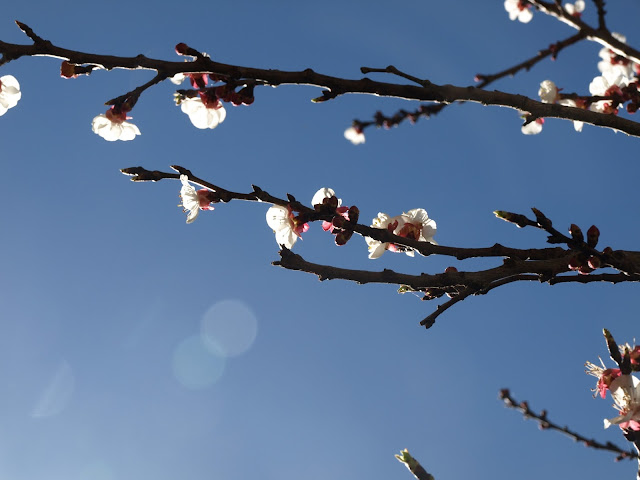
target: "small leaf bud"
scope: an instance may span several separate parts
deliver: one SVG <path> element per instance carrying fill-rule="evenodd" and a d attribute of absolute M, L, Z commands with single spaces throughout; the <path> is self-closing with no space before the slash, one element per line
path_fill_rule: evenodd
<path fill-rule="evenodd" d="M 582 232 L 580 228 L 576 225 L 572 223 L 569 229 L 569 232 L 572 238 L 577 242 L 582 242 L 584 241 L 584 237 Z"/>
<path fill-rule="evenodd" d="M 541 227 L 546 228 L 550 228 L 552 227 L 552 223 L 541 211 L 534 207 L 532 210 L 536 217 L 536 220 Z"/>

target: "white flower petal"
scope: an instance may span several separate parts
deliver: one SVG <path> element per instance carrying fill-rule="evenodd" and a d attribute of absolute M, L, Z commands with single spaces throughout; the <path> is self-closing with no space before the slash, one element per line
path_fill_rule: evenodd
<path fill-rule="evenodd" d="M 108 141 L 124 140 L 123 141 L 133 140 L 135 136 L 141 134 L 137 126 L 129 122 L 115 123 L 108 119 L 104 114 L 100 114 L 92 119 L 92 131 Z"/>
<path fill-rule="evenodd" d="M 344 133 L 345 138 L 355 145 L 361 144 L 365 143 L 366 138 L 363 132 L 358 130 L 354 127 L 349 127 L 351 128 L 346 129 Z"/>
<path fill-rule="evenodd" d="M 369 237 L 365 237 L 365 241 L 367 242 L 368 246 L 369 254 L 368 259 L 376 259 L 380 257 L 385 251 L 388 245 L 387 243 L 383 243 L 379 241 L 372 239 Z"/>
<path fill-rule="evenodd" d="M 558 93 L 558 89 L 554 82 L 549 80 L 544 80 L 540 85 L 539 94 L 540 98 L 543 103 L 555 103 L 557 99 Z"/>
<path fill-rule="evenodd" d="M 543 125 L 544 124 L 537 122 L 539 121 L 533 121 L 525 125 L 524 124 L 521 128 L 521 132 L 526 135 L 533 135 L 538 134 L 542 131 Z"/>
<path fill-rule="evenodd" d="M 311 206 L 315 205 L 322 204 L 325 198 L 330 198 L 335 195 L 335 191 L 330 188 L 325 187 L 318 190 L 314 195 L 311 201 Z"/>

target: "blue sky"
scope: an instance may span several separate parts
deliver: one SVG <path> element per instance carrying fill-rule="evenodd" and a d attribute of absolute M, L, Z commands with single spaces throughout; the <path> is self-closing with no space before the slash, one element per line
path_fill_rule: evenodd
<path fill-rule="evenodd" d="M 100 72 L 73 80 L 60 79 L 58 60 L 39 58 L 11 62 L 0 70 L 19 79 L 23 94 L 18 106 L 0 118 L 2 144 L 0 189 L 3 248 L 0 253 L 0 385 L 0 477 L 15 480 L 244 479 L 411 478 L 392 455 L 407 447 L 436 478 L 508 478 L 634 476 L 634 462 L 614 463 L 611 455 L 592 451 L 550 432 L 542 432 L 496 400 L 501 387 L 588 436 L 623 444 L 619 430 L 602 430 L 602 419 L 613 415 L 609 400 L 591 399 L 592 378 L 583 374 L 583 363 L 606 354 L 600 329 L 609 328 L 619 342 L 633 341 L 637 331 L 637 295 L 633 285 L 510 285 L 452 307 L 428 332 L 417 324 L 437 306 L 384 285 L 358 286 L 343 281 L 319 282 L 313 276 L 276 269 L 277 245 L 264 219 L 266 205 L 231 202 L 187 225 L 179 204 L 179 183 L 133 184 L 118 169 L 137 165 L 164 170 L 176 163 L 225 188 L 249 192 L 253 183 L 281 198 L 288 192 L 307 202 L 320 187 L 331 186 L 347 205 L 357 204 L 365 223 L 380 211 L 395 215 L 413 208 L 425 208 L 438 223 L 437 241 L 442 245 L 544 247 L 544 233 L 519 229 L 493 218 L 496 208 L 525 213 L 535 205 L 560 227 L 598 225 L 603 247 L 637 249 L 637 139 L 588 126 L 578 135 L 569 122 L 548 120 L 540 136 L 521 136 L 518 115 L 511 110 L 473 105 L 452 106 L 434 118 L 388 131 L 368 131 L 366 144 L 355 148 L 341 136 L 352 119 L 414 106 L 404 101 L 355 95 L 313 105 L 318 89 L 293 86 L 257 89 L 253 106 L 229 108 L 226 121 L 215 130 L 198 131 L 171 101 L 175 87 L 167 81 L 144 94 L 130 115 L 143 134 L 131 142 L 108 143 L 91 132 L 91 119 L 105 110 L 103 103 L 149 80 L 150 72 Z M 303 69 L 358 79 L 360 66 L 383 67 L 389 64 L 436 83 L 471 84 L 475 74 L 499 71 L 574 33 L 569 28 L 539 14 L 527 25 L 509 21 L 502 2 L 335 2 L 254 2 L 178 6 L 168 2 L 114 2 L 108 6 L 76 1 L 8 4 L 0 26 L 0 40 L 22 44 L 27 40 L 12 22 L 16 18 L 59 46 L 98 53 L 174 59 L 173 45 L 183 41 L 225 63 L 290 70 Z M 449 265 L 472 270 L 488 263 L 387 254 L 375 261 L 367 259 L 366 243 L 358 237 L 339 249 L 317 224 L 293 248 L 310 261 L 361 269 L 438 273 Z M 492 88 L 536 97 L 540 81 L 550 78 L 567 91 L 585 92 L 597 71 L 599 45 L 585 43 Z M 610 5 L 609 25 L 637 46 L 640 42 L 633 20 L 640 17 L 638 2 L 622 0 Z M 594 23 L 594 6 L 588 2 L 585 19 Z M 211 347 L 211 340 L 224 345 L 225 353 Z"/>

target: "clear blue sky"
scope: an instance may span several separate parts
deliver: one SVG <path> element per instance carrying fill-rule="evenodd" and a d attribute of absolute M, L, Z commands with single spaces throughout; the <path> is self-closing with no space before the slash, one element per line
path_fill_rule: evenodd
<path fill-rule="evenodd" d="M 234 202 L 202 215 L 190 226 L 178 205 L 179 182 L 132 184 L 118 169 L 136 165 L 166 170 L 170 164 L 181 164 L 200 176 L 235 191 L 249 191 L 252 183 L 280 197 L 289 192 L 308 202 L 319 187 L 331 186 L 347 205 L 356 204 L 367 222 L 380 211 L 395 215 L 413 208 L 425 208 L 438 224 L 437 241 L 443 245 L 544 247 L 544 233 L 519 229 L 493 218 L 496 208 L 526 213 L 531 205 L 543 210 L 561 230 L 571 224 L 600 227 L 602 247 L 638 249 L 638 140 L 588 126 L 578 135 L 569 122 L 549 120 L 538 137 L 522 136 L 516 112 L 474 105 L 452 106 L 437 117 L 388 131 L 368 131 L 366 144 L 355 148 L 341 136 L 353 118 L 369 119 L 378 108 L 386 113 L 413 106 L 402 101 L 354 95 L 314 106 L 317 88 L 291 87 L 257 89 L 255 105 L 229 109 L 226 121 L 215 130 L 197 131 L 172 102 L 173 85 L 165 82 L 144 94 L 130 115 L 143 134 L 134 141 L 108 143 L 90 131 L 91 119 L 105 110 L 103 103 L 150 79 L 150 72 L 100 72 L 73 80 L 60 79 L 58 60 L 38 58 L 14 61 L 0 70 L 19 79 L 24 96 L 1 120 L 0 222 L 3 226 L 0 256 L 0 479 L 16 480 L 382 479 L 411 477 L 392 455 L 407 447 L 436 478 L 634 478 L 634 462 L 615 464 L 611 455 L 592 451 L 550 432 L 542 432 L 496 400 L 500 387 L 587 435 L 624 444 L 618 429 L 602 430 L 602 418 L 614 416 L 609 401 L 590 398 L 594 380 L 583 373 L 583 363 L 606 353 L 600 330 L 607 326 L 619 341 L 632 341 L 638 330 L 637 288 L 632 285 L 511 285 L 453 307 L 427 332 L 417 324 L 437 306 L 396 292 L 394 286 L 358 286 L 341 281 L 319 283 L 313 276 L 276 269 L 277 246 L 264 218 L 267 206 Z M 0 40 L 18 43 L 28 41 L 12 22 L 16 18 L 59 46 L 99 53 L 174 59 L 173 45 L 183 41 L 225 63 L 292 70 L 310 67 L 322 73 L 358 79 L 360 66 L 383 67 L 389 64 L 437 83 L 471 84 L 475 74 L 499 71 L 574 33 L 569 28 L 538 13 L 529 25 L 509 21 L 502 1 L 422 2 L 225 2 L 179 5 L 173 2 L 35 2 L 6 4 L 0 24 Z M 488 264 L 387 254 L 372 262 L 361 237 L 338 249 L 317 224 L 293 248 L 309 260 L 353 268 L 438 273 L 449 265 L 473 270 Z M 495 84 L 496 89 L 536 96 L 540 81 L 550 78 L 567 91 L 585 92 L 597 73 L 598 44 L 584 44 L 563 52 L 557 62 L 545 61 L 528 73 Z M 640 6 L 631 0 L 609 4 L 611 26 L 638 47 Z M 225 345 L 229 355 L 213 354 L 202 341 L 203 332 Z M 594 6 L 588 1 L 585 19 L 594 23 Z"/>

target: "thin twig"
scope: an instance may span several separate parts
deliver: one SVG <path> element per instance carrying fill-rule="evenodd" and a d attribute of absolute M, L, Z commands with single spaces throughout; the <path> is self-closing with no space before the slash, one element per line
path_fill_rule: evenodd
<path fill-rule="evenodd" d="M 504 389 L 500 391 L 500 397 L 504 402 L 507 407 L 520 411 L 526 419 L 534 419 L 542 430 L 553 430 L 561 433 L 569 437 L 578 442 L 582 443 L 587 447 L 599 450 L 609 451 L 617 454 L 616 460 L 640 458 L 638 453 L 629 450 L 625 450 L 618 446 L 610 442 L 602 443 L 584 436 L 570 429 L 566 426 L 562 427 L 548 419 L 546 410 L 542 410 L 539 414 L 530 409 L 527 401 L 518 402 L 511 396 L 508 389 Z"/>

